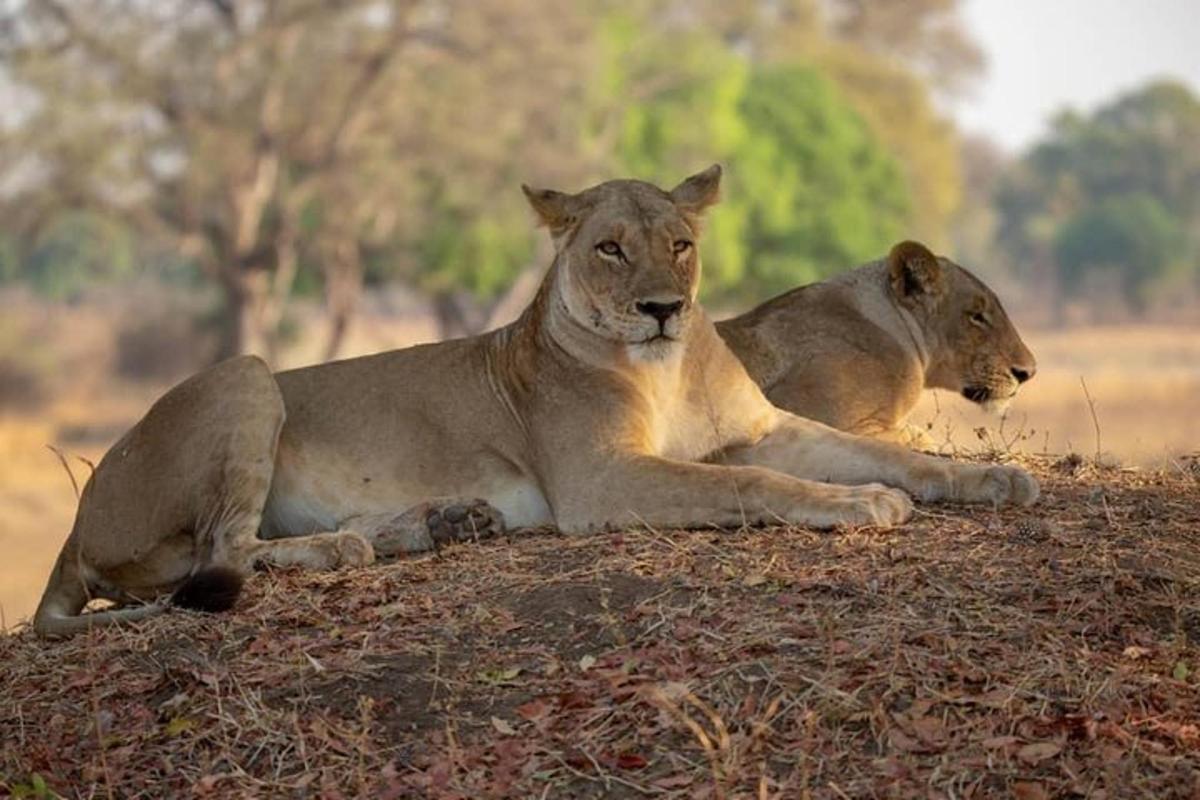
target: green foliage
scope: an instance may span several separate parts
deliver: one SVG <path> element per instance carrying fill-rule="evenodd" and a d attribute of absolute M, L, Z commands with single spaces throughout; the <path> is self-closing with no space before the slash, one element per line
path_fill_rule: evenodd
<path fill-rule="evenodd" d="M 1178 262 L 1183 250 L 1183 231 L 1177 219 L 1156 198 L 1144 193 L 1115 195 L 1081 211 L 1065 222 L 1056 235 L 1054 251 L 1065 289 L 1070 293 L 1082 286 L 1089 272 L 1105 269 L 1114 270 L 1119 276 L 1126 296 L 1136 301 L 1144 299 L 1146 288 Z"/>
<path fill-rule="evenodd" d="M 939 113 L 934 103 L 930 87 L 887 52 L 883 55 L 865 54 L 853 46 L 819 51 L 815 66 L 834 83 L 850 104 L 863 118 L 880 146 L 896 160 L 910 201 L 906 235 L 918 238 L 939 250 L 947 241 L 951 219 L 963 203 L 963 177 L 960 159 L 958 134 L 953 125 Z"/>
<path fill-rule="evenodd" d="M 810 66 L 760 67 L 700 39 L 689 45 L 678 43 L 669 51 L 673 60 L 683 59 L 694 72 L 676 86 L 647 102 L 630 105 L 625 114 L 618 151 L 624 171 L 668 184 L 716 159 L 728 167 L 723 202 L 711 211 L 704 247 L 707 297 L 718 299 L 753 300 L 826 276 L 879 255 L 903 232 L 909 202 L 896 162 L 875 141 L 865 123 L 842 98 L 834 85 Z"/>
<path fill-rule="evenodd" d="M 468 214 L 452 208 L 438 208 L 429 225 L 418 240 L 419 261 L 418 282 L 429 291 L 465 290 L 483 298 L 491 298 L 507 287 L 523 267 L 528 265 L 532 252 L 532 235 L 527 212 L 514 201 L 480 213 Z"/>
<path fill-rule="evenodd" d="M 1050 135 L 1030 151 L 1002 181 L 995 197 L 999 215 L 998 244 L 1016 264 L 1048 264 L 1066 295 L 1078 294 L 1092 273 L 1116 271 L 1131 301 L 1140 303 L 1155 282 L 1176 270 L 1196 274 L 1200 253 L 1200 100 L 1181 84 L 1158 81 L 1123 96 L 1087 117 L 1070 111 L 1059 116 Z"/>
<path fill-rule="evenodd" d="M 133 274 L 136 262 L 132 236 L 124 226 L 108 218 L 88 212 L 73 212 L 59 216 L 35 240 L 19 271 L 39 293 L 55 299 L 69 298 L 77 295 L 89 285 L 107 283 Z"/>
<path fill-rule="evenodd" d="M 28 783 L 19 783 L 11 786 L 12 797 L 17 798 L 35 800 L 53 800 L 60 797 L 57 793 L 50 789 L 43 777 L 37 773 L 31 773 Z"/>
<path fill-rule="evenodd" d="M 727 167 L 726 201 L 713 212 L 704 249 L 709 298 L 749 301 L 875 257 L 905 233 L 940 240 L 959 199 L 955 135 L 931 102 L 935 92 L 952 90 L 976 72 L 980 60 L 957 20 L 957 0 L 897 0 L 885 9 L 851 1 L 680 4 L 672 0 L 548 4 L 525 0 L 479 0 L 430 16 L 422 4 L 369 0 L 299 4 L 292 14 L 234 14 L 213 6 L 165 16 L 154 4 L 83 0 L 69 4 L 30 0 L 1 15 L 14 33 L 4 55 L 11 82 L 41 99 L 0 145 L 30 170 L 6 205 L 21 259 L 7 259 L 0 241 L 0 281 L 24 280 L 55 297 L 71 296 L 88 282 L 118 279 L 138 266 L 189 285 L 210 283 L 225 305 L 225 350 L 257 350 L 278 333 L 277 307 L 291 294 L 325 290 L 333 314 L 363 282 L 402 281 L 436 293 L 463 289 L 485 299 L 499 295 L 530 262 L 537 237 L 517 185 L 524 179 L 571 190 L 615 175 L 635 175 L 666 184 L 718 160 Z"/>

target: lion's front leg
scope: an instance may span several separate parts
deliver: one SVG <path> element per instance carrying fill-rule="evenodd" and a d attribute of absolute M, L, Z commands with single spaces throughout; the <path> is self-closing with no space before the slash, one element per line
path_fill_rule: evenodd
<path fill-rule="evenodd" d="M 864 434 L 881 441 L 890 442 L 915 450 L 925 452 L 934 452 L 938 451 L 938 445 L 925 429 L 910 423 L 903 423 L 896 427 L 874 432 L 864 432 Z"/>
<path fill-rule="evenodd" d="M 756 444 L 730 448 L 721 455 L 725 463 L 763 466 L 801 478 L 853 485 L 877 482 L 901 488 L 924 501 L 948 500 L 955 502 L 1029 505 L 1037 499 L 1040 491 L 1036 480 L 1025 470 L 1013 466 L 968 464 L 915 452 L 900 445 L 841 432 L 780 410 L 776 427 Z"/>
<path fill-rule="evenodd" d="M 633 455 L 590 466 L 591 479 L 585 482 L 564 482 L 550 492 L 556 523 L 566 533 L 583 533 L 642 525 L 658 528 L 696 528 L 785 523 L 824 529 L 842 524 L 887 527 L 905 522 L 913 511 L 910 499 L 903 492 L 877 484 L 857 486 L 838 486 L 799 479 L 767 469 L 681 462 L 653 456 Z"/>

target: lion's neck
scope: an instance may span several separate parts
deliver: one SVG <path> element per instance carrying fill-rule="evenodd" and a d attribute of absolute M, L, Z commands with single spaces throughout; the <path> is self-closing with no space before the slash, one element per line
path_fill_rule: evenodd
<path fill-rule="evenodd" d="M 833 279 L 851 289 L 850 295 L 860 313 L 887 333 L 903 349 L 921 365 L 922 373 L 927 376 L 934 362 L 936 344 L 916 316 L 897 302 L 890 290 L 887 265 L 883 260 L 867 264 Z"/>
<path fill-rule="evenodd" d="M 557 257 L 544 277 L 531 303 L 514 322 L 496 332 L 493 342 L 493 360 L 505 367 L 496 371 L 513 382 L 513 390 L 519 394 L 529 391 L 537 375 L 547 369 L 581 363 L 592 367 L 613 368 L 623 356 L 621 347 L 598 336 L 571 317 L 562 301 L 558 283 L 563 277 Z"/>

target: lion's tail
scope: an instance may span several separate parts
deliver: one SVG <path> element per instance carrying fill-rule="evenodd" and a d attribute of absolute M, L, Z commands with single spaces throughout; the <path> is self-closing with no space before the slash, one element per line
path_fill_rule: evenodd
<path fill-rule="evenodd" d="M 199 611 L 218 612 L 229 610 L 236 602 L 244 581 L 240 573 L 228 567 L 206 567 L 194 573 L 172 594 L 169 604 L 160 602 L 140 606 L 85 613 L 81 613 L 88 600 L 85 587 L 74 568 L 73 548 L 67 547 L 61 555 L 33 620 L 34 630 L 43 637 L 62 637 L 117 624 L 135 622 L 163 613 L 171 605 Z"/>
<path fill-rule="evenodd" d="M 188 578 L 171 596 L 171 604 L 187 609 L 208 612 L 223 612 L 229 610 L 234 606 L 244 584 L 244 576 L 239 572 L 229 567 L 211 566 L 200 569 Z"/>

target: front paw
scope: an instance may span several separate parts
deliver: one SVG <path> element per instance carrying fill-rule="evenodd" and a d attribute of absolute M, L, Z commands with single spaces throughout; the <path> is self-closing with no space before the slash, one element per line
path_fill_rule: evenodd
<path fill-rule="evenodd" d="M 355 531 L 343 531 L 330 535 L 333 544 L 333 548 L 331 568 L 368 566 L 374 562 L 375 555 L 373 546 L 363 535 Z"/>
<path fill-rule="evenodd" d="M 912 516 L 913 504 L 906 492 L 879 484 L 869 484 L 864 486 L 852 487 L 848 490 L 848 501 L 841 514 L 841 523 L 852 525 L 867 525 L 882 528 L 887 528 L 902 524 Z"/>
<path fill-rule="evenodd" d="M 505 529 L 503 514 L 489 503 L 481 499 L 450 502 L 430 507 L 424 520 L 435 547 L 455 542 L 462 542 L 485 539 L 503 533 Z"/>
<path fill-rule="evenodd" d="M 980 468 L 978 473 L 963 483 L 962 500 L 969 502 L 986 502 L 997 506 L 1007 504 L 1026 506 L 1033 504 L 1040 494 L 1039 484 L 1035 478 L 1022 468 L 1011 466 L 991 466 Z"/>

